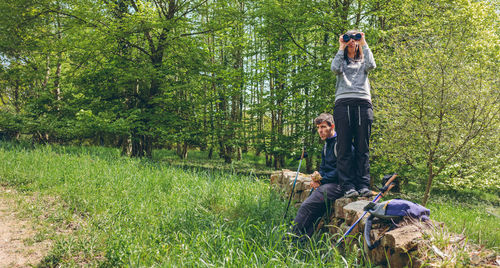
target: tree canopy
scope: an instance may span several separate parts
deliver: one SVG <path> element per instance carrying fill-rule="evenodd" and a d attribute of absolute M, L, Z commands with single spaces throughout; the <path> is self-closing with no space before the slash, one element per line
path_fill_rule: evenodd
<path fill-rule="evenodd" d="M 306 163 L 308 171 L 314 169 L 321 145 L 315 133 L 314 117 L 320 113 L 333 111 L 336 78 L 328 68 L 338 48 L 338 36 L 349 29 L 363 30 L 379 67 L 370 75 L 375 115 L 372 139 L 372 174 L 379 175 L 391 169 L 400 170 L 410 184 L 424 185 L 426 202 L 434 179 L 448 187 L 481 187 L 498 191 L 499 143 L 499 87 L 500 51 L 498 6 L 489 1 L 445 0 L 408 1 L 352 0 L 333 1 L 245 0 L 203 0 L 189 1 L 167 0 L 42 0 L 2 0 L 0 4 L 0 137 L 11 139 L 27 136 L 35 142 L 84 143 L 121 147 L 123 155 L 151 157 L 154 148 L 175 148 L 180 157 L 188 158 L 188 149 L 208 150 L 210 157 L 216 153 L 228 163 L 249 151 L 265 156 L 267 165 L 282 168 L 287 158 L 295 158 L 304 146 L 310 153 Z"/>

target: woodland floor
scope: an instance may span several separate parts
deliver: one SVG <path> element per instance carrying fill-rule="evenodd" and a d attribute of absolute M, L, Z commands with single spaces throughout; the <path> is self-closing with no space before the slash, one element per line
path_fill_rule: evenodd
<path fill-rule="evenodd" d="M 36 226 L 28 220 L 21 217 L 18 211 L 18 206 L 13 197 L 13 190 L 0 187 L 0 267 L 28 267 L 37 266 L 47 253 L 51 246 L 51 240 L 37 241 L 36 237 L 37 233 Z"/>

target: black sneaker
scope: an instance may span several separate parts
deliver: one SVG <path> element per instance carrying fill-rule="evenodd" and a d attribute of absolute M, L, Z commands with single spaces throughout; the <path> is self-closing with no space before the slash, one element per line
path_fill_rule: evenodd
<path fill-rule="evenodd" d="M 371 197 L 373 195 L 371 190 L 367 188 L 364 188 L 360 190 L 359 191 L 360 196 L 365 197 Z"/>
<path fill-rule="evenodd" d="M 359 195 L 359 194 L 356 190 L 352 189 L 351 189 L 347 191 L 344 195 L 345 198 L 349 198 L 358 197 Z"/>

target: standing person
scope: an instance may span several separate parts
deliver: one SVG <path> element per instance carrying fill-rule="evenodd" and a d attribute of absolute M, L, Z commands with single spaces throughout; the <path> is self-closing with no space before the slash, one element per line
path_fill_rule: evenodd
<path fill-rule="evenodd" d="M 376 67 L 373 55 L 365 40 L 365 34 L 356 30 L 351 30 L 339 37 L 339 50 L 332 61 L 331 69 L 337 76 L 334 113 L 334 118 L 337 134 L 338 171 L 345 197 L 371 196 L 369 166 L 369 141 L 371 133 L 371 127 L 373 120 L 373 110 L 371 101 L 370 86 L 368 78 L 368 72 Z M 357 166 L 357 171 L 354 177 L 350 176 L 351 164 L 351 143 L 354 147 L 354 160 Z"/>
<path fill-rule="evenodd" d="M 332 202 L 341 197 L 343 194 L 341 187 L 338 182 L 337 163 L 337 158 L 335 152 L 336 137 L 333 116 L 327 113 L 321 113 L 314 121 L 316 125 L 318 134 L 325 143 L 321 155 L 321 163 L 318 171 L 315 171 L 312 175 L 314 181 L 310 185 L 315 189 L 312 193 L 301 205 L 294 220 L 293 233 L 302 238 L 306 235 L 310 237 L 314 231 L 314 225 L 323 215 L 327 210 Z"/>

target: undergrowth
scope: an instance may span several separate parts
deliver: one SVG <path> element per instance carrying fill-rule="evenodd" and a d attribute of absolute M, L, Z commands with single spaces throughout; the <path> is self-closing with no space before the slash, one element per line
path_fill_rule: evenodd
<path fill-rule="evenodd" d="M 55 245 L 43 262 L 44 266 L 71 265 L 136 266 L 251 266 L 255 267 L 296 266 L 325 266 L 364 265 L 364 258 L 358 258 L 357 253 L 342 255 L 322 239 L 314 239 L 309 243 L 299 246 L 281 240 L 289 228 L 289 223 L 282 220 L 285 204 L 269 186 L 267 182 L 253 177 L 214 172 L 188 171 L 151 161 L 122 157 L 107 151 L 100 152 L 87 149 L 63 148 L 51 146 L 40 146 L 30 149 L 10 146 L 0 146 L 0 184 L 15 188 L 24 193 L 36 193 L 42 196 L 59 196 L 58 202 L 64 204 L 57 207 L 43 219 L 65 227 L 77 218 L 87 223 L 81 224 L 70 235 L 57 237 Z M 46 198 L 39 198 L 31 209 L 33 214 L 43 214 L 47 205 Z M 293 208 L 289 215 L 295 214 Z"/>
<path fill-rule="evenodd" d="M 171 166 L 164 162 L 120 157 L 119 150 L 99 147 L 42 146 L 22 146 L 0 142 L 0 184 L 10 187 L 15 187 L 18 191 L 39 196 L 29 208 L 31 215 L 45 215 L 37 218 L 65 228 L 72 226 L 72 234 L 53 237 L 56 242 L 50 253 L 43 261 L 44 266 L 88 265 L 94 266 L 227 266 L 274 267 L 278 266 L 307 267 L 371 266 L 359 245 L 357 250 L 342 254 L 330 243 L 338 238 L 321 234 L 301 246 L 281 240 L 289 230 L 289 219 L 282 220 L 286 203 L 269 186 L 268 180 L 262 180 L 257 177 L 213 170 L 187 170 Z M 462 233 L 473 241 L 497 250 L 500 240 L 498 226 L 498 209 L 493 203 L 483 207 L 474 203 L 470 204 L 443 197 L 432 199 L 428 206 L 431 210 L 431 218 L 443 222 L 454 232 Z M 292 208 L 287 215 L 295 215 L 296 210 Z M 416 199 L 416 195 L 407 194 L 408 199 Z"/>

